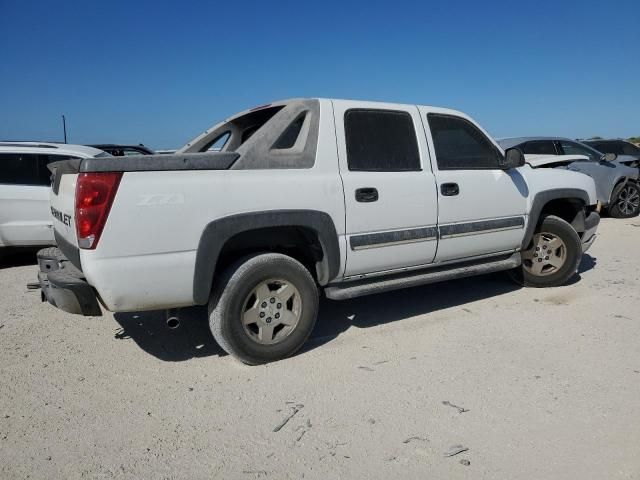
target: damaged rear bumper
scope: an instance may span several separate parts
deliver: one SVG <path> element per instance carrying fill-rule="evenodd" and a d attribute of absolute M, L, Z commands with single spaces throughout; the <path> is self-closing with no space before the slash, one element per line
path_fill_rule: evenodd
<path fill-rule="evenodd" d="M 102 313 L 95 291 L 87 282 L 82 272 L 75 267 L 62 253 L 59 249 L 54 247 L 41 250 L 37 254 L 39 270 L 38 275 L 38 282 L 41 289 L 41 301 L 47 301 L 54 306 L 69 313 L 87 316 L 100 316 Z"/>

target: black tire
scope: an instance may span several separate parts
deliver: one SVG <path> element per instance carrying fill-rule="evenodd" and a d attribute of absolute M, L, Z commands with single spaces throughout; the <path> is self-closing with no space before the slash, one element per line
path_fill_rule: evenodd
<path fill-rule="evenodd" d="M 577 233 L 569 223 L 556 216 L 550 215 L 543 218 L 535 233 L 547 232 L 560 238 L 566 247 L 566 255 L 563 265 L 554 272 L 543 276 L 534 275 L 525 268 L 524 261 L 522 266 L 510 273 L 513 280 L 527 287 L 542 288 L 560 286 L 564 284 L 575 275 L 582 258 L 582 246 L 581 241 Z"/>
<path fill-rule="evenodd" d="M 640 188 L 638 184 L 633 182 L 628 182 L 624 184 L 617 185 L 612 192 L 611 203 L 608 210 L 609 216 L 616 218 L 631 218 L 637 216 L 640 212 Z M 631 211 L 623 211 L 625 206 L 625 202 L 629 197 L 634 200 L 626 204 L 627 208 L 631 208 Z"/>
<path fill-rule="evenodd" d="M 307 269 L 298 261 L 285 255 L 273 253 L 251 255 L 243 258 L 228 267 L 221 277 L 215 281 L 209 304 L 209 318 L 210 328 L 215 339 L 223 350 L 246 364 L 255 365 L 283 359 L 293 354 L 303 346 L 314 328 L 318 312 L 319 296 L 315 281 Z M 300 313 L 296 325 L 288 335 L 278 343 L 269 345 L 260 344 L 247 333 L 242 323 L 243 313 L 246 307 L 245 302 L 255 288 L 263 282 L 274 278 L 283 279 L 292 284 L 298 291 L 301 303 Z"/>

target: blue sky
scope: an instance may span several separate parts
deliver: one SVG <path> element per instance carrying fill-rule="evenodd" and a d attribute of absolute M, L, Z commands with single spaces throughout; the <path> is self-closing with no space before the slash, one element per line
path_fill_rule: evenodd
<path fill-rule="evenodd" d="M 71 1 L 0 0 L 0 139 L 61 140 L 61 113 L 67 116 L 70 143 L 144 143 L 154 148 L 177 148 L 215 122 L 239 110 L 281 98 L 307 96 L 368 99 L 453 107 L 469 113 L 496 137 L 523 135 L 559 135 L 572 137 L 640 135 L 640 5 L 639 1 L 577 2 L 544 1 L 528 2 L 448 1 L 419 2 L 277 1 L 244 2 Z"/>

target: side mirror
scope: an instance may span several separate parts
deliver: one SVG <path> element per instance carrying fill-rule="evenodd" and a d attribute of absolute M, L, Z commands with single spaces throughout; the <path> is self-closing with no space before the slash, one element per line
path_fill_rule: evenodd
<path fill-rule="evenodd" d="M 505 151 L 505 155 L 500 165 L 501 169 L 507 170 L 524 166 L 525 162 L 525 157 L 522 151 L 518 148 L 510 148 Z"/>
<path fill-rule="evenodd" d="M 610 162 L 614 161 L 617 157 L 617 154 L 613 153 L 605 153 L 601 158 L 601 160 L 604 160 Z"/>

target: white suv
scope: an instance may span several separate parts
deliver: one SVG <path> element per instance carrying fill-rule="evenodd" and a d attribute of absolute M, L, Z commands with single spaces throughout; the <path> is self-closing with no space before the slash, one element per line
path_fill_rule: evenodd
<path fill-rule="evenodd" d="M 28 142 L 0 142 L 0 247 L 15 247 L 49 245 L 54 245 L 54 232 L 52 226 L 52 218 L 49 202 L 50 172 L 47 167 L 49 163 L 61 160 L 92 158 L 110 155 L 100 150 L 84 146 L 64 144 Z"/>

